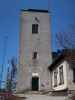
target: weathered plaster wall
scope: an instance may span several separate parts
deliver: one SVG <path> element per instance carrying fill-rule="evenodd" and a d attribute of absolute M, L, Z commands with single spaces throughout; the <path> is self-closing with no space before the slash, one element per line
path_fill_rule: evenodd
<path fill-rule="evenodd" d="M 39 90 L 44 89 L 49 89 L 51 85 L 50 76 L 50 74 L 48 70 L 48 67 L 52 61 L 51 52 L 51 41 L 50 24 L 50 17 L 48 13 L 32 12 L 22 12 L 21 17 L 21 24 L 20 41 L 20 60 L 18 72 L 17 91 L 18 90 L 31 89 L 31 85 L 32 73 L 34 73 L 35 72 L 39 74 Z M 39 33 L 37 34 L 32 34 L 32 24 L 37 23 L 35 22 L 35 18 L 36 16 L 39 20 L 38 25 L 39 23 Z M 36 48 L 38 52 L 38 59 L 36 65 L 34 65 L 32 58 L 33 53 Z"/>

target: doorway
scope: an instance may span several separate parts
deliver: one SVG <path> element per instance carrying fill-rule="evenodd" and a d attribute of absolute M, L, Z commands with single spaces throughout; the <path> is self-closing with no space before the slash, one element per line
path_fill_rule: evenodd
<path fill-rule="evenodd" d="M 34 76 L 33 78 L 32 76 L 32 90 L 34 91 L 38 91 L 39 89 L 39 77 L 38 76 Z"/>

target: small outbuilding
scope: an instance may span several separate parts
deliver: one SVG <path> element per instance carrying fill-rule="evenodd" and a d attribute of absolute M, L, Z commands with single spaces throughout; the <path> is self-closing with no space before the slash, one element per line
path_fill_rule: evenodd
<path fill-rule="evenodd" d="M 64 92 L 63 93 L 67 92 L 65 93 L 71 93 L 69 94 L 74 93 L 75 93 L 75 49 L 71 50 L 63 50 L 61 54 L 57 57 L 49 67 L 50 72 L 51 76 L 51 83 L 52 91 L 60 93 L 62 91 L 66 91 Z"/>

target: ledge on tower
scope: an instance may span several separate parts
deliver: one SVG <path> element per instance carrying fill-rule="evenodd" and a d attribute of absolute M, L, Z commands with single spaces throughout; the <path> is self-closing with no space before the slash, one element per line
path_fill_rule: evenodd
<path fill-rule="evenodd" d="M 32 12 L 37 12 L 46 13 L 50 12 L 48 10 L 38 9 L 21 9 L 21 11 L 25 11 Z"/>

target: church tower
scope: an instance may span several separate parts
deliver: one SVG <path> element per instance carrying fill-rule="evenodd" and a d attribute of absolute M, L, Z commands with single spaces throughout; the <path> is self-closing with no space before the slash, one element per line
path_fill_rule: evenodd
<path fill-rule="evenodd" d="M 17 87 L 17 91 L 21 91 L 26 89 L 31 90 L 37 91 L 40 90 L 49 89 L 51 85 L 50 78 L 50 74 L 48 70 L 48 66 L 50 65 L 52 61 L 51 50 L 51 40 L 50 23 L 50 18 L 49 14 L 47 10 L 39 10 L 33 9 L 29 9 L 27 10 L 22 10 L 21 13 L 21 17 L 20 15 L 21 20 L 20 31 L 20 42 L 19 61 L 18 74 Z"/>

